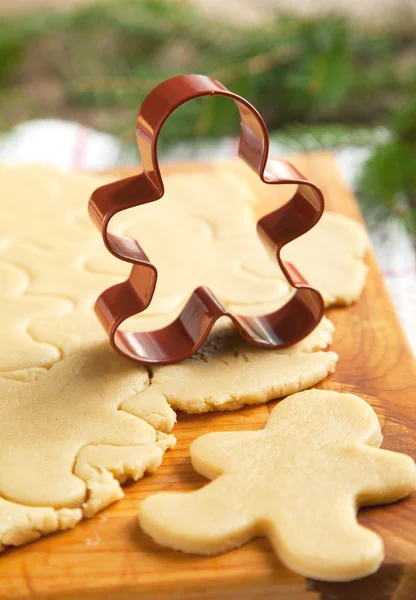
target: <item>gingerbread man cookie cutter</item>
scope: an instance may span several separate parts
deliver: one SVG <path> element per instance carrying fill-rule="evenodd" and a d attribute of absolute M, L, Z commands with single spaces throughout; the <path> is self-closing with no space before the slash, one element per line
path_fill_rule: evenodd
<path fill-rule="evenodd" d="M 94 191 L 89 202 L 89 215 L 101 234 L 106 248 L 117 258 L 133 265 L 128 279 L 105 290 L 96 301 L 95 312 L 106 332 L 113 348 L 121 355 L 146 364 L 171 364 L 189 357 L 200 348 L 216 321 L 223 316 L 229 317 L 246 340 L 258 346 L 268 348 L 282 348 L 295 344 L 309 334 L 318 324 L 323 316 L 324 304 L 320 293 L 309 285 L 293 265 L 284 262 L 279 253 L 286 244 L 307 232 L 319 221 L 324 209 L 324 200 L 321 190 L 287 161 L 269 159 L 269 138 L 267 128 L 260 114 L 248 101 L 224 87 L 221 83 L 207 76 L 190 74 L 175 77 L 158 84 L 144 100 L 137 118 L 136 136 L 143 169 L 141 173 L 100 187 Z M 158 137 L 165 120 L 181 105 L 196 98 L 215 95 L 231 98 L 240 112 L 241 126 L 238 154 L 259 176 L 264 183 L 278 185 L 294 184 L 298 186 L 294 195 L 286 204 L 264 216 L 257 222 L 257 231 L 263 243 L 275 257 L 287 281 L 294 289 L 294 293 L 285 305 L 272 313 L 258 316 L 244 316 L 229 312 L 208 287 L 202 285 L 194 290 L 178 317 L 164 328 L 149 332 L 125 331 L 119 328 L 125 320 L 144 311 L 151 302 L 157 282 L 157 266 L 152 263 L 136 240 L 108 232 L 109 222 L 115 213 L 160 199 L 165 193 L 157 156 Z"/>

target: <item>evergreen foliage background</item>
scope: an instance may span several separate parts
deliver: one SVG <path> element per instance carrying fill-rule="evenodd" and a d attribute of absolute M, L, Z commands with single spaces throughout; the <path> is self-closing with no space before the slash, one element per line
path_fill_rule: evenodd
<path fill-rule="evenodd" d="M 263 115 L 273 136 L 293 149 L 308 150 L 320 147 L 337 148 L 351 144 L 369 147 L 373 150 L 359 177 L 359 192 L 364 208 L 378 219 L 394 214 L 403 219 L 416 237 L 416 39 L 412 30 L 402 26 L 399 30 L 364 30 L 340 18 L 306 20 L 282 15 L 260 26 L 245 27 L 208 19 L 186 3 L 163 0 L 119 0 L 111 2 L 102 2 L 68 12 L 48 12 L 22 17 L 7 17 L 0 20 L 0 129 L 4 130 L 23 120 L 53 116 L 75 120 L 122 137 L 128 143 L 134 143 L 134 124 L 137 111 L 145 95 L 160 80 L 183 72 L 197 72 L 211 75 L 251 101 Z M 168 144 L 186 138 L 234 135 L 238 132 L 238 117 L 232 103 L 216 97 L 191 103 L 177 112 L 164 128 L 161 142 Z"/>

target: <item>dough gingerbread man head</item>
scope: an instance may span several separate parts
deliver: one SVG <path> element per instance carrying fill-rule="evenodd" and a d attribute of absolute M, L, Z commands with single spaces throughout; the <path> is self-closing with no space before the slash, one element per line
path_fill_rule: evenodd
<path fill-rule="evenodd" d="M 201 474 L 214 480 L 199 490 L 188 493 L 158 493 L 147 498 L 141 505 L 139 518 L 142 528 L 160 544 L 187 552 L 202 554 L 215 554 L 236 548 L 255 537 L 263 535 L 268 537 L 276 553 L 285 565 L 304 576 L 331 581 L 356 579 L 374 572 L 383 560 L 383 542 L 377 534 L 357 524 L 356 514 L 359 506 L 393 502 L 416 490 L 416 469 L 414 461 L 408 456 L 380 449 L 382 435 L 376 414 L 368 404 L 357 396 L 326 391 L 311 390 L 294 395 L 278 404 L 274 409 L 265 428 L 259 431 L 218 433 L 207 434 L 194 441 L 190 449 L 193 467 Z"/>

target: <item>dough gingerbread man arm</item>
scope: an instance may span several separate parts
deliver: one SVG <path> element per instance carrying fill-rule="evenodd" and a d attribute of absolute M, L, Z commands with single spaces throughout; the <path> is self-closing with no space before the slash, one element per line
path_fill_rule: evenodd
<path fill-rule="evenodd" d="M 229 472 L 234 470 L 238 470 L 241 462 L 241 454 L 242 450 L 246 451 L 247 446 L 250 442 L 254 442 L 259 436 L 259 431 L 244 431 L 240 432 L 215 432 L 203 435 L 192 442 L 190 450 L 192 465 L 198 473 L 210 479 L 213 479 L 225 472 Z"/>
<path fill-rule="evenodd" d="M 412 458 L 403 454 L 362 444 L 358 444 L 353 447 L 344 447 L 343 452 L 348 454 L 354 481 L 356 488 L 357 502 L 358 506 L 374 504 L 389 503 L 397 501 L 411 493 L 416 487 L 416 467 Z"/>

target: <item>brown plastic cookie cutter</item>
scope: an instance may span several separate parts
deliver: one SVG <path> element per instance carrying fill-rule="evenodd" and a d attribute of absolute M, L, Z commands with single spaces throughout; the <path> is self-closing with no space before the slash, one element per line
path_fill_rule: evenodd
<path fill-rule="evenodd" d="M 206 76 L 190 74 L 172 78 L 156 86 L 144 100 L 137 118 L 136 135 L 143 166 L 142 173 L 101 187 L 94 191 L 89 202 L 89 215 L 100 231 L 107 249 L 116 257 L 133 264 L 129 279 L 105 290 L 97 299 L 95 311 L 114 349 L 123 356 L 147 364 L 170 364 L 189 357 L 200 348 L 218 318 L 225 316 L 230 318 L 247 341 L 264 348 L 283 348 L 298 342 L 309 334 L 320 322 L 324 309 L 323 299 L 318 291 L 310 287 L 293 265 L 283 262 L 280 256 L 281 249 L 289 242 L 304 234 L 318 222 L 324 210 L 324 199 L 320 189 L 304 177 L 289 162 L 269 159 L 269 140 L 267 128 L 260 114 L 248 101 L 226 89 L 221 83 Z M 257 231 L 264 244 L 272 251 L 287 280 L 296 291 L 283 307 L 269 314 L 251 317 L 233 314 L 226 310 L 208 287 L 201 286 L 194 290 L 178 317 L 169 325 L 159 330 L 148 332 L 123 331 L 118 328 L 125 320 L 145 310 L 150 304 L 157 283 L 157 266 L 151 263 L 144 251 L 134 239 L 116 235 L 108 231 L 109 220 L 118 212 L 160 199 L 165 192 L 157 157 L 157 143 L 162 126 L 171 113 L 181 105 L 193 99 L 207 95 L 231 98 L 236 104 L 240 114 L 241 126 L 238 154 L 259 176 L 265 184 L 298 184 L 297 192 L 286 204 L 263 217 L 257 222 Z"/>

